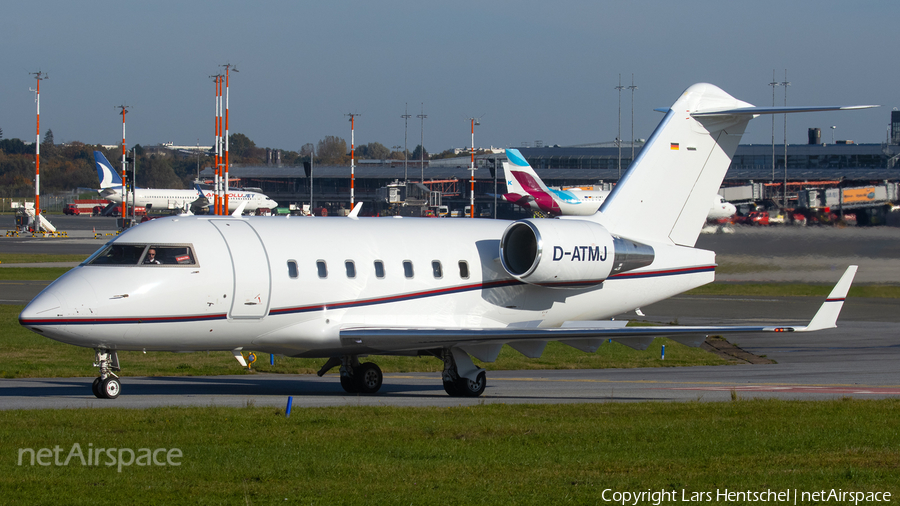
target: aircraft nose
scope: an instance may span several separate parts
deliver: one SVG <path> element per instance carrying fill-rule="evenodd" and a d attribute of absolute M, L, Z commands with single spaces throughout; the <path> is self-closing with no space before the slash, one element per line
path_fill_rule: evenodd
<path fill-rule="evenodd" d="M 22 324 L 27 324 L 28 321 L 51 317 L 55 317 L 60 314 L 62 305 L 60 299 L 53 293 L 45 289 L 27 305 L 20 314 L 19 319 Z"/>

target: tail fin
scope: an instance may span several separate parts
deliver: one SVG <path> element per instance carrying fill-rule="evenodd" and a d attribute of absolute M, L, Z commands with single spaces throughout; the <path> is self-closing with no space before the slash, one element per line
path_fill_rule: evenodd
<path fill-rule="evenodd" d="M 94 151 L 94 156 L 101 189 L 120 187 L 122 186 L 122 179 L 113 168 L 110 163 L 102 153 L 98 151 Z"/>
<path fill-rule="evenodd" d="M 737 100 L 713 85 L 702 83 L 689 87 L 668 111 L 632 165 L 600 208 L 605 223 L 616 231 L 627 232 L 629 237 L 671 242 L 687 246 L 694 245 L 710 209 L 710 203 L 719 188 L 746 127 L 753 115 L 740 113 L 725 115 L 697 116 L 698 112 L 734 110 L 754 107 L 748 103 Z"/>
<path fill-rule="evenodd" d="M 668 111 L 632 165 L 600 208 L 600 221 L 613 231 L 635 238 L 670 242 L 693 247 L 709 211 L 709 206 L 723 180 L 749 120 L 761 114 L 768 114 L 865 109 L 878 106 L 756 107 L 736 99 L 714 85 L 701 83 L 690 86 Z"/>
<path fill-rule="evenodd" d="M 506 149 L 507 162 L 502 162 L 506 178 L 508 192 L 504 197 L 509 201 L 524 206 L 530 206 L 532 201 L 542 211 L 554 214 L 559 214 L 559 206 L 554 195 L 558 193 L 548 188 L 517 149 Z"/>

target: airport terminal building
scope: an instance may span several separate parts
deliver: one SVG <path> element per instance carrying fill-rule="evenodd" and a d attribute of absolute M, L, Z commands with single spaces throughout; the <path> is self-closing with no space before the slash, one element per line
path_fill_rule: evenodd
<path fill-rule="evenodd" d="M 781 195 L 786 180 L 789 200 L 796 199 L 799 190 L 807 188 L 825 189 L 836 186 L 882 184 L 900 180 L 900 144 L 860 144 L 845 141 L 833 144 L 788 145 L 786 158 L 784 145 L 739 145 L 722 186 L 736 186 L 754 183 L 767 189 L 769 195 Z M 423 168 L 418 160 L 411 160 L 404 166 L 404 160 L 360 160 L 354 171 L 354 191 L 357 201 L 381 204 L 385 188 L 392 184 L 406 182 L 423 184 L 422 192 L 438 192 L 440 203 L 453 209 L 461 209 L 470 203 L 470 157 L 426 161 Z M 332 212 L 349 208 L 351 170 L 349 166 L 285 166 L 272 164 L 259 166 L 232 166 L 229 176 L 239 179 L 239 186 L 258 188 L 284 206 L 310 204 L 311 196 L 315 207 L 326 207 Z M 590 186 L 610 189 L 632 163 L 632 145 L 607 143 L 598 145 L 531 147 L 517 147 L 548 186 Z M 515 209 L 506 205 L 501 196 L 505 191 L 502 162 L 506 160 L 505 154 L 488 153 L 476 156 L 475 187 L 476 210 L 500 208 L 500 215 Z M 200 174 L 205 181 L 213 178 L 212 169 L 206 169 Z M 636 144 L 633 149 L 635 158 L 639 157 L 642 144 Z M 818 139 L 811 128 L 810 140 Z"/>

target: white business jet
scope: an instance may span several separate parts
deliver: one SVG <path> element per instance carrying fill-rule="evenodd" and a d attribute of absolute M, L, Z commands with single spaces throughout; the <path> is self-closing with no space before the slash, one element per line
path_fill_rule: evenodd
<path fill-rule="evenodd" d="M 586 189 L 577 187 L 557 189 L 551 188 L 546 185 L 517 149 L 506 149 L 507 161 L 503 162 L 504 172 L 506 176 L 507 193 L 503 195 L 504 199 L 520 206 L 552 216 L 568 215 L 575 216 L 589 216 L 597 212 L 611 191 Z M 725 201 L 721 195 L 715 195 L 707 216 L 708 221 L 731 217 L 737 211 L 734 205 Z"/>
<path fill-rule="evenodd" d="M 193 189 L 158 189 L 136 188 L 134 199 L 134 205 L 156 210 L 182 210 L 198 202 L 198 191 Z M 122 204 L 122 179 L 102 153 L 94 150 L 95 163 L 100 183 L 100 197 L 115 203 Z M 242 190 L 229 191 L 228 212 L 232 212 L 242 205 L 245 211 L 254 211 L 260 208 L 276 209 L 278 203 L 261 193 Z M 205 199 L 200 199 L 200 208 L 206 209 L 214 201 L 215 193 L 210 190 L 200 191 Z M 133 198 L 129 195 L 129 201 Z"/>
<path fill-rule="evenodd" d="M 609 339 L 643 350 L 659 335 L 696 347 L 709 335 L 739 332 L 804 332 L 834 327 L 856 269 L 851 265 L 808 325 L 780 324 L 743 326 L 625 327 L 622 321 L 600 321 L 714 281 L 715 252 L 692 248 L 746 125 L 757 114 L 841 108 L 756 108 L 707 83 L 688 87 L 667 113 L 639 157 L 594 216 L 514 221 L 355 217 L 322 219 L 225 216 L 175 216 L 158 219 L 125 232 L 43 290 L 19 315 L 21 325 L 54 340 L 94 349 L 99 375 L 92 387 L 97 398 L 114 398 L 120 394 L 118 350 L 174 351 L 229 350 L 242 362 L 244 350 L 325 359 L 321 374 L 339 365 L 341 386 L 348 392 L 377 393 L 384 377 L 376 364 L 358 360 L 367 355 L 428 355 L 443 361 L 443 386 L 451 396 L 480 396 L 486 387 L 485 372 L 471 360 L 494 361 L 505 343 L 528 357 L 540 357 L 548 341 L 558 341 L 591 353 Z M 660 207 L 680 211 L 659 213 Z"/>

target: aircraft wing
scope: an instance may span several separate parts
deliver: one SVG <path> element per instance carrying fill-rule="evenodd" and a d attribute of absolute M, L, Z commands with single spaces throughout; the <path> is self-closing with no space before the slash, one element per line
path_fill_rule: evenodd
<path fill-rule="evenodd" d="M 523 325 L 500 328 L 378 328 L 356 327 L 345 328 L 340 331 L 342 345 L 355 348 L 364 348 L 376 353 L 386 353 L 458 346 L 480 359 L 490 363 L 503 344 L 507 344 L 529 356 L 528 350 L 533 349 L 539 342 L 560 341 L 585 351 L 594 352 L 604 340 L 611 339 L 636 349 L 646 349 L 655 337 L 668 337 L 687 346 L 700 346 L 707 336 L 740 333 L 791 332 L 807 332 L 836 327 L 837 319 L 857 269 L 855 265 L 848 268 L 808 325 L 802 326 L 786 324 L 724 326 L 659 326 L 625 327 L 625 321 L 606 321 L 568 322 L 557 328 L 540 328 Z M 542 345 L 535 356 L 539 356 L 543 349 Z"/>

